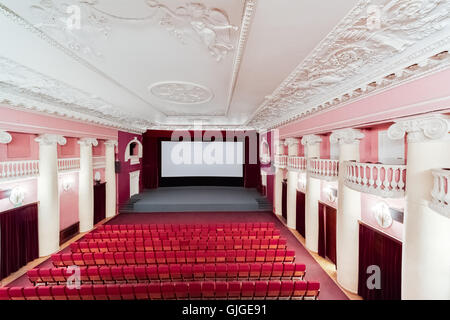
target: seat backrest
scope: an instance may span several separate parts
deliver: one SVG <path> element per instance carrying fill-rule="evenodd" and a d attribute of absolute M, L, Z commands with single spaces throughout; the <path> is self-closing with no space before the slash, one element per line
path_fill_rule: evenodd
<path fill-rule="evenodd" d="M 25 299 L 23 291 L 23 287 L 10 287 L 9 291 L 9 295 L 12 300 L 23 300 Z"/>
<path fill-rule="evenodd" d="M 242 289 L 241 289 L 243 298 L 244 297 L 253 297 L 255 292 L 255 283 L 251 281 L 245 281 L 243 282 L 242 283 Z"/>
<path fill-rule="evenodd" d="M 93 287 L 92 285 L 81 285 L 80 288 L 80 295 L 82 300 L 94 300 Z"/>
<path fill-rule="evenodd" d="M 305 295 L 307 288 L 307 282 L 305 281 L 295 281 L 294 284 L 294 288 L 292 296 L 294 297 L 301 298 Z"/>
<path fill-rule="evenodd" d="M 271 297 L 275 297 L 279 296 L 281 287 L 281 282 L 279 281 L 272 280 L 268 282 L 268 287 L 267 296 Z"/>
<path fill-rule="evenodd" d="M 135 298 L 134 290 L 133 289 L 133 285 L 129 284 L 122 284 L 119 286 L 121 297 L 124 300 L 134 300 Z"/>
<path fill-rule="evenodd" d="M 294 287 L 294 282 L 292 281 L 281 281 L 280 296 L 283 297 L 290 297 L 292 294 Z"/>
<path fill-rule="evenodd" d="M 231 297 L 239 297 L 241 294 L 241 282 L 237 281 L 230 281 L 228 284 L 228 296 Z"/>
<path fill-rule="evenodd" d="M 185 282 L 176 282 L 174 285 L 175 294 L 178 299 L 184 299 L 188 297 L 188 284 Z"/>
<path fill-rule="evenodd" d="M 120 285 L 116 284 L 107 284 L 106 286 L 106 290 L 108 297 L 109 300 L 120 300 L 122 299 L 120 291 Z"/>
<path fill-rule="evenodd" d="M 94 284 L 92 290 L 93 290 L 93 294 L 96 300 L 107 300 L 108 298 L 108 297 L 106 289 L 106 285 L 100 284 Z"/>
<path fill-rule="evenodd" d="M 37 287 L 24 287 L 23 291 L 25 299 L 28 300 L 37 300 L 39 299 L 37 291 Z M 2 300 L 1 296 L 0 295 L 0 300 Z"/>
<path fill-rule="evenodd" d="M 188 292 L 189 290 L 189 296 L 191 299 L 194 298 L 200 298 L 201 296 L 201 282 L 189 282 L 188 286 L 189 286 Z"/>

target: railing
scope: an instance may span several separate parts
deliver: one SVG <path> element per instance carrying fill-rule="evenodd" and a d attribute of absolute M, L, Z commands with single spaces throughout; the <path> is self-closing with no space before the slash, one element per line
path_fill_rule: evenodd
<path fill-rule="evenodd" d="M 307 163 L 306 158 L 302 157 L 294 156 L 289 156 L 288 158 L 288 162 L 287 167 L 290 169 L 301 171 L 305 171 L 307 167 Z"/>
<path fill-rule="evenodd" d="M 93 157 L 93 168 L 95 169 L 102 168 L 106 167 L 106 157 L 102 156 L 98 157 Z"/>
<path fill-rule="evenodd" d="M 406 179 L 406 165 L 375 164 L 346 161 L 345 164 L 345 173 L 344 182 L 347 187 L 361 192 L 368 193 L 388 198 L 397 198 L 404 197 L 405 193 Z"/>
<path fill-rule="evenodd" d="M 280 168 L 286 168 L 287 164 L 288 155 L 275 155 L 275 167 Z"/>
<path fill-rule="evenodd" d="M 436 169 L 432 170 L 432 174 L 434 178 L 434 185 L 433 189 L 431 193 L 432 199 L 430 206 L 432 209 L 450 218 L 450 190 L 449 186 L 450 178 L 450 168 L 444 169 Z"/>
<path fill-rule="evenodd" d="M 0 179 L 7 179 L 22 178 L 27 177 L 34 176 L 39 174 L 39 160 L 25 160 L 21 161 L 12 161 L 0 162 Z"/>
<path fill-rule="evenodd" d="M 320 179 L 329 181 L 338 179 L 339 167 L 339 160 L 323 159 L 309 159 L 308 167 L 308 171 L 311 176 Z"/>
<path fill-rule="evenodd" d="M 80 169 L 80 159 L 78 158 L 60 158 L 62 159 L 58 159 L 58 171 L 78 170 Z"/>

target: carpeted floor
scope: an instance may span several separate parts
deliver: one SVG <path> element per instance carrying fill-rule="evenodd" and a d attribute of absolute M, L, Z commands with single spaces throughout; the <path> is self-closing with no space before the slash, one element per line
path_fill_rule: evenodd
<path fill-rule="evenodd" d="M 177 223 L 181 224 L 185 223 L 189 224 L 202 223 L 222 223 L 245 222 L 274 222 L 276 226 L 281 232 L 281 236 L 287 239 L 287 245 L 289 249 L 295 250 L 296 262 L 298 262 L 306 264 L 306 280 L 316 280 L 320 282 L 321 289 L 319 297 L 320 300 L 347 300 L 348 298 L 295 237 L 271 212 L 194 212 L 172 213 L 163 212 L 165 213 L 123 213 L 108 222 L 108 224 L 137 224 L 160 223 Z M 9 286 L 32 286 L 26 275 L 9 284 Z M 46 260 L 39 267 L 51 267 L 52 265 L 50 260 Z M 70 252 L 70 248 L 66 248 L 61 252 Z"/>

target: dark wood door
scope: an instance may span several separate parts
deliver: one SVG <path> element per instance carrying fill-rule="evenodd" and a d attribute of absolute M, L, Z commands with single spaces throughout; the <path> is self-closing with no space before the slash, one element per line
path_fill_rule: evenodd
<path fill-rule="evenodd" d="M 287 181 L 283 181 L 282 184 L 282 217 L 286 219 L 287 219 Z"/>
<path fill-rule="evenodd" d="M 304 238 L 305 236 L 305 193 L 301 192 L 302 191 L 297 191 L 296 206 L 296 229 Z"/>
<path fill-rule="evenodd" d="M 328 206 L 326 206 L 326 218 L 325 216 L 326 222 L 326 257 L 327 257 L 336 265 L 337 260 L 336 257 L 336 209 Z"/>
<path fill-rule="evenodd" d="M 100 183 L 94 185 L 94 225 L 103 220 L 106 218 L 106 183 Z"/>
<path fill-rule="evenodd" d="M 318 234 L 318 255 L 324 258 L 326 257 L 326 238 L 325 223 L 326 212 L 325 205 L 321 203 L 319 203 L 318 208 L 318 229 L 319 227 Z"/>

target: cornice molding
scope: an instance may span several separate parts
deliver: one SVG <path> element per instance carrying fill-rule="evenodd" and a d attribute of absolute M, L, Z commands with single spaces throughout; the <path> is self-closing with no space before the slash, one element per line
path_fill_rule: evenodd
<path fill-rule="evenodd" d="M 429 141 L 446 139 L 450 138 L 449 132 L 450 128 L 450 118 L 438 115 L 433 116 L 417 117 L 395 121 L 395 123 L 388 128 L 388 137 L 394 140 L 403 139 L 406 134 L 409 143 Z"/>
<path fill-rule="evenodd" d="M 98 144 L 98 140 L 94 138 L 82 138 L 77 141 L 81 146 L 97 146 Z"/>
<path fill-rule="evenodd" d="M 350 144 L 359 143 L 359 140 L 363 139 L 365 135 L 360 131 L 361 130 L 351 128 L 347 128 L 345 129 L 337 130 L 332 132 L 330 136 L 330 142 L 333 143 L 346 144 Z"/>
<path fill-rule="evenodd" d="M 8 144 L 9 143 L 12 141 L 12 137 L 8 132 L 0 130 L 0 143 L 4 144 Z"/>
<path fill-rule="evenodd" d="M 307 146 L 316 145 L 314 144 L 319 144 L 322 142 L 322 138 L 321 137 L 317 135 L 312 134 L 310 135 L 306 135 L 302 137 L 301 141 L 302 145 Z"/>
<path fill-rule="evenodd" d="M 284 145 L 289 147 L 293 145 L 298 145 L 300 143 L 299 139 L 295 138 L 286 138 L 284 142 Z"/>
<path fill-rule="evenodd" d="M 42 134 L 35 138 L 35 141 L 39 143 L 41 145 L 54 145 L 58 144 L 61 145 L 65 145 L 67 141 L 65 137 L 61 135 L 53 134 Z"/>
<path fill-rule="evenodd" d="M 336 27 L 262 104 L 245 124 L 261 128 L 275 128 L 290 122 L 333 107 L 341 106 L 355 99 L 359 99 L 381 89 L 398 85 L 430 73 L 442 70 L 450 66 L 447 52 L 450 42 L 449 32 L 438 32 L 447 27 L 450 16 L 450 3 L 442 0 L 416 0 L 413 6 L 409 0 L 384 0 L 378 7 L 381 11 L 381 25 L 379 29 L 370 29 L 366 23 L 369 16 L 368 6 L 373 5 L 371 0 L 361 0 L 352 10 Z M 284 115 L 281 119 L 280 114 Z"/>

